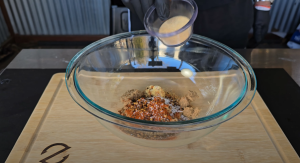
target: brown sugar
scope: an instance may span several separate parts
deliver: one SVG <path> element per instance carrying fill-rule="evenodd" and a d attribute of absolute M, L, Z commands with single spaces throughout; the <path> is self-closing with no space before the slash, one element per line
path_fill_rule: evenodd
<path fill-rule="evenodd" d="M 196 99 L 197 98 L 199 98 L 198 94 L 194 91 L 188 91 L 190 92 L 186 95 L 180 98 L 179 103 L 179 105 L 183 108 L 190 106 L 190 103 Z"/>
<path fill-rule="evenodd" d="M 141 91 L 134 89 L 132 89 L 126 92 L 125 93 L 125 94 L 121 96 L 121 101 L 123 104 L 125 106 L 130 103 L 130 102 L 135 101 L 142 97 L 143 93 Z"/>
<path fill-rule="evenodd" d="M 199 109 L 198 108 L 198 107 L 193 108 L 191 107 L 186 107 L 185 109 L 184 107 L 183 114 L 183 115 L 189 118 L 190 119 L 196 119 L 198 117 L 201 110 Z"/>
<path fill-rule="evenodd" d="M 187 98 L 185 97 L 181 97 L 179 101 L 179 105 L 183 108 L 187 107 L 188 105 L 189 107 L 189 102 Z"/>
<path fill-rule="evenodd" d="M 187 100 L 190 102 L 194 101 L 196 98 L 199 98 L 198 94 L 194 91 L 189 90 L 189 92 L 186 96 Z"/>

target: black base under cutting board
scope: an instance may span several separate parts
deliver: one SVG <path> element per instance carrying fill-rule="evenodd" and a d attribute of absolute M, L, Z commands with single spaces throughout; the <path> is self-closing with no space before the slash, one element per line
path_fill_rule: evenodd
<path fill-rule="evenodd" d="M 261 96 L 283 131 L 294 148 L 298 155 L 300 155 L 300 88 L 298 85 L 289 75 L 284 69 L 254 69 L 255 74 L 257 78 L 257 89 Z"/>
<path fill-rule="evenodd" d="M 6 69 L 0 77 L 0 162 L 5 162 L 5 161 L 22 131 L 33 110 L 38 102 L 42 94 L 53 74 L 61 72 L 65 72 L 65 69 Z M 257 89 L 268 107 L 282 129 L 298 154 L 300 154 L 300 88 L 294 80 L 282 69 L 254 69 L 257 79 L 258 86 Z"/>
<path fill-rule="evenodd" d="M 40 98 L 51 78 L 53 74 L 60 72 L 65 72 L 65 69 L 6 69 L 0 77 L 0 163 L 4 163 L 13 147 L 26 124 L 29 118 Z"/>

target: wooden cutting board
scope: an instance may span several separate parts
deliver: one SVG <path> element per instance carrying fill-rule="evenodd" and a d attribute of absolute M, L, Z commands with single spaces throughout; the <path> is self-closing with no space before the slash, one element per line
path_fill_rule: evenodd
<path fill-rule="evenodd" d="M 226 162 L 231 163 L 240 162 L 244 163 L 249 162 L 268 162 L 272 163 L 281 162 L 300 162 L 300 159 L 278 125 L 258 93 L 257 92 L 250 106 L 239 115 L 224 123 L 212 133 L 196 142 L 188 145 L 174 148 L 151 148 L 135 145 L 120 139 L 112 134 L 106 129 L 91 115 L 85 111 L 74 102 L 67 91 L 64 80 L 64 74 L 60 73 L 53 76 L 24 129 L 17 141 L 6 162 L 11 163 L 24 162 L 29 163 L 40 162 L 44 163 L 49 162 L 74 162 L 78 163 L 95 162 L 180 162 Z"/>

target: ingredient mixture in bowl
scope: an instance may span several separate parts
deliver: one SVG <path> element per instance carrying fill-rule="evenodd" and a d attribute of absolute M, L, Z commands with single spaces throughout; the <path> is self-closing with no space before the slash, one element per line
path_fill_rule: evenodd
<path fill-rule="evenodd" d="M 169 92 L 165 92 L 160 86 L 156 86 L 150 85 L 143 91 L 138 90 L 134 89 L 127 91 L 124 95 L 120 96 L 124 106 L 119 112 L 122 116 L 130 117 L 131 118 L 149 121 L 166 122 L 183 121 L 198 118 L 200 111 L 200 108 L 191 106 L 191 102 L 195 100 L 195 99 L 199 97 L 195 91 L 191 91 L 186 95 L 182 97 L 178 97 L 178 96 L 174 94 Z"/>

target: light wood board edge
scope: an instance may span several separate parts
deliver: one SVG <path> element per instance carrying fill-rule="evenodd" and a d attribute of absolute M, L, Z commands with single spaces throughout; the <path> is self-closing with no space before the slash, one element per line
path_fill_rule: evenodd
<path fill-rule="evenodd" d="M 51 106 L 52 102 L 54 101 L 55 95 L 60 87 L 61 84 L 63 84 L 64 78 L 65 73 L 58 73 L 53 75 L 51 79 L 41 97 L 35 108 L 32 113 L 23 130 L 13 148 L 8 157 L 6 161 L 6 163 L 17 163 L 21 162 L 26 154 L 30 149 L 31 144 L 33 143 L 39 128 L 43 119 L 46 115 L 47 111 Z"/>
<path fill-rule="evenodd" d="M 273 143 L 281 157 L 284 162 L 289 163 L 294 163 L 298 162 L 300 163 L 300 161 L 299 157 L 287 138 L 270 111 L 262 99 L 259 93 L 257 91 L 251 104 L 268 134 Z"/>

